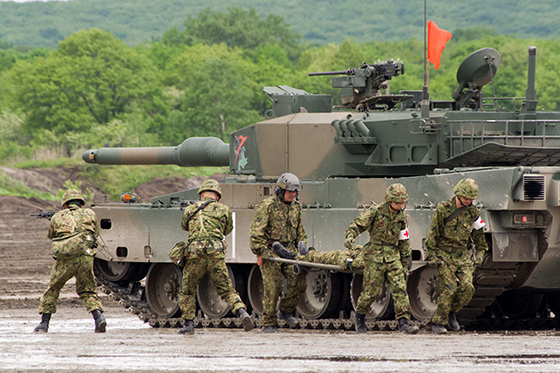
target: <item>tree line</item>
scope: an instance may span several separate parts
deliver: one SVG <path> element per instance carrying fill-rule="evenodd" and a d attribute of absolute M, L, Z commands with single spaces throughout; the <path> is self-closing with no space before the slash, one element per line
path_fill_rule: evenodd
<path fill-rule="evenodd" d="M 38 48 L 22 51 L 0 44 L 0 159 L 3 163 L 35 158 L 42 151 L 64 157 L 74 156 L 89 148 L 104 146 L 144 146 L 177 145 L 190 136 L 217 136 L 227 141 L 229 133 L 262 120 L 264 112 L 270 107 L 270 100 L 262 90 L 263 86 L 287 85 L 317 94 L 332 94 L 336 100 L 340 94 L 331 87 L 330 77 L 307 77 L 308 72 L 342 70 L 386 59 L 399 59 L 405 63 L 405 74 L 391 80 L 391 92 L 422 89 L 424 48 L 421 39 L 359 42 L 348 39 L 338 44 L 312 45 L 301 40 L 280 16 L 259 16 L 255 10 L 232 7 L 225 12 L 203 11 L 196 18 L 188 16 L 181 27 L 172 27 L 164 32 L 161 40 L 147 42 L 132 48 L 111 32 L 98 29 L 80 30 L 61 41 L 56 49 Z M 527 47 L 537 46 L 537 87 L 539 107 L 550 110 L 560 110 L 560 71 L 557 67 L 560 53 L 560 40 L 530 40 L 498 35 L 485 28 L 457 30 L 443 52 L 440 70 L 430 70 L 430 97 L 448 101 L 457 86 L 456 74 L 458 66 L 469 54 L 480 48 L 491 47 L 501 52 L 501 64 L 493 82 L 497 97 L 524 97 L 527 78 Z"/>

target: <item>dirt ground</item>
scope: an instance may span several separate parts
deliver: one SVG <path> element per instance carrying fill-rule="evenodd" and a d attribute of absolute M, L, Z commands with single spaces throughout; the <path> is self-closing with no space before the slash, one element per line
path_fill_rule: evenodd
<path fill-rule="evenodd" d="M 557 330 L 489 333 L 462 332 L 436 336 L 425 330 L 414 336 L 393 332 L 370 332 L 363 336 L 351 331 L 282 330 L 276 335 L 263 334 L 257 329 L 250 332 L 227 329 L 197 329 L 194 336 L 177 335 L 177 329 L 151 328 L 107 296 L 101 293 L 108 323 L 107 334 L 93 333 L 93 320 L 74 293 L 74 282 L 70 281 L 62 291 L 58 312 L 54 314 L 48 334 L 36 334 L 32 331 L 39 321 L 37 310 L 39 297 L 46 288 L 53 260 L 49 254 L 50 241 L 46 237 L 49 221 L 28 216 L 40 210 L 58 209 L 57 204 L 30 198 L 0 197 L 0 371 L 15 372 L 143 372 L 166 371 L 215 372 L 320 372 L 473 372 L 558 372 L 560 365 L 560 334 Z M 8 174 L 40 189 L 61 188 L 65 179 L 72 176 L 72 171 L 13 170 Z M 179 180 L 157 180 L 142 186 L 136 192 L 148 201 L 150 196 L 196 186 L 203 180 Z M 102 191 L 96 190 L 96 198 L 103 198 Z"/>

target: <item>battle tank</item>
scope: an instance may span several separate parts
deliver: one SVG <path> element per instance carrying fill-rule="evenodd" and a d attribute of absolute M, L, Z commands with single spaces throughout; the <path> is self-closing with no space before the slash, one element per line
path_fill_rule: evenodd
<path fill-rule="evenodd" d="M 264 87 L 273 103 L 264 120 L 232 133 L 229 145 L 216 138 L 189 138 L 177 147 L 147 148 L 102 148 L 85 152 L 83 158 L 85 162 L 112 165 L 135 164 L 176 164 L 180 166 L 228 166 L 230 175 L 222 185 L 222 202 L 232 208 L 235 228 L 227 238 L 226 261 L 236 288 L 257 319 L 262 310 L 262 281 L 255 257 L 249 249 L 249 230 L 257 203 L 274 194 L 274 182 L 285 171 L 299 176 L 303 186 L 300 196 L 309 246 L 325 251 L 343 249 L 344 231 L 355 217 L 373 203 L 381 203 L 388 184 L 403 183 L 411 197 L 407 207 L 413 264 L 407 284 L 414 320 L 425 322 L 436 309 L 438 290 L 435 268 L 426 265 L 427 254 L 424 245 L 437 204 L 453 197 L 453 185 L 466 176 L 477 180 L 480 190 L 477 204 L 486 223 L 485 234 L 490 249 L 475 275 L 476 294 L 470 304 L 459 315 L 462 322 L 471 322 L 481 317 L 506 317 L 510 319 L 533 317 L 547 308 L 555 314 L 560 313 L 560 232 L 557 222 L 560 217 L 560 113 L 538 110 L 535 83 L 536 48 L 529 47 L 528 83 L 525 98 L 483 97 L 482 87 L 492 81 L 500 65 L 500 54 L 492 48 L 484 48 L 469 55 L 458 68 L 457 77 L 459 86 L 449 101 L 428 100 L 424 91 L 402 91 L 396 96 L 384 91 L 392 78 L 404 73 L 404 64 L 390 60 L 347 70 L 309 75 L 332 75 L 332 85 L 342 91 L 342 107 L 331 107 L 330 95 L 315 95 L 286 86 Z M 192 189 L 155 197 L 148 203 L 105 203 L 94 206 L 101 226 L 100 245 L 96 259 L 96 277 L 153 325 L 177 325 L 179 309 L 177 302 L 181 270 L 167 258 L 170 249 L 187 235 L 180 227 L 183 206 L 197 199 L 197 189 Z M 307 290 L 297 309 L 300 326 L 352 328 L 351 312 L 361 290 L 361 274 L 327 266 L 306 267 L 302 262 L 296 269 L 306 270 Z M 197 298 L 200 311 L 196 323 L 219 325 L 232 325 L 228 305 L 219 298 L 211 283 L 204 279 L 199 286 Z M 383 320 L 392 318 L 392 299 L 386 290 L 372 306 L 367 320 Z M 364 244 L 368 238 L 364 232 L 355 243 Z"/>

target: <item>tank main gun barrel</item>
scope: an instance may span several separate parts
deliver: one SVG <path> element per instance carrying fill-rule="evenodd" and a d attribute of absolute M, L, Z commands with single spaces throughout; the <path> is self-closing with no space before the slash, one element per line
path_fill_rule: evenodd
<path fill-rule="evenodd" d="M 125 148 L 102 148 L 89 150 L 83 153 L 82 158 L 86 163 L 109 165 L 155 165 L 174 164 L 183 167 L 213 166 L 222 167 L 229 166 L 229 144 L 225 144 L 222 140 L 214 137 L 194 137 L 186 139 L 182 144 L 175 147 L 147 147 Z"/>

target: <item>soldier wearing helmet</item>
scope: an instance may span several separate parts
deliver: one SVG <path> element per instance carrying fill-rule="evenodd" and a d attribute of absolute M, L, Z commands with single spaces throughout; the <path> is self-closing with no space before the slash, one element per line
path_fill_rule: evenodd
<path fill-rule="evenodd" d="M 465 178 L 459 181 L 453 189 L 455 196 L 449 201 L 439 204 L 433 217 L 431 227 L 425 245 L 428 251 L 428 259 L 431 265 L 437 266 L 437 272 L 440 291 L 437 309 L 431 320 L 433 324 L 432 329 L 433 333 L 442 334 L 450 330 L 457 331 L 461 329 L 456 317 L 456 313 L 469 303 L 474 295 L 473 276 L 475 265 L 481 265 L 488 247 L 484 235 L 485 222 L 481 219 L 479 209 L 473 205 L 473 200 L 478 198 L 478 185 L 473 179 Z M 469 250 L 470 243 L 474 243 L 474 253 Z"/>
<path fill-rule="evenodd" d="M 262 332 L 278 332 L 278 318 L 285 320 L 290 327 L 297 326 L 297 321 L 292 314 L 299 302 L 307 286 L 303 272 L 294 275 L 292 266 L 287 264 L 280 264 L 266 259 L 276 256 L 272 247 L 274 243 L 280 244 L 291 253 L 296 253 L 300 247 L 302 252 L 306 250 L 307 236 L 303 228 L 301 206 L 298 200 L 298 194 L 302 187 L 299 180 L 294 174 L 284 173 L 278 179 L 275 186 L 275 195 L 266 199 L 259 204 L 252 222 L 250 233 L 250 246 L 253 253 L 258 256 L 264 286 Z M 279 305 L 278 301 L 282 288 L 282 276 L 287 280 L 287 292 L 283 295 Z"/>
<path fill-rule="evenodd" d="M 94 211 L 88 208 L 82 208 L 86 203 L 79 189 L 67 189 L 62 198 L 62 210 L 56 213 L 51 219 L 47 236 L 53 241 L 51 250 L 56 263 L 52 268 L 49 286 L 40 299 L 39 312 L 42 316 L 40 324 L 35 328 L 33 332 L 48 332 L 51 315 L 56 312 L 56 305 L 61 289 L 69 279 L 76 276 L 76 292 L 85 303 L 87 310 L 92 313 L 95 323 L 95 332 L 106 332 L 106 320 L 102 314 L 103 308 L 99 297 L 96 292 L 96 283 L 93 272 L 93 264 L 98 234 L 98 222 Z"/>
<path fill-rule="evenodd" d="M 254 324 L 246 310 L 246 306 L 234 288 L 225 262 L 226 243 L 223 238 L 233 231 L 232 213 L 229 207 L 220 203 L 222 192 L 219 184 L 216 180 L 208 179 L 200 187 L 198 193 L 201 200 L 185 208 L 181 224 L 182 229 L 189 232 L 188 240 L 186 247 L 181 289 L 179 293 L 179 304 L 184 322 L 184 326 L 179 330 L 179 334 L 194 334 L 194 320 L 196 309 L 196 295 L 198 284 L 206 273 L 220 296 L 229 306 L 234 314 L 241 318 L 244 330 L 248 331 L 254 329 Z"/>
<path fill-rule="evenodd" d="M 418 327 L 409 325 L 409 321 L 411 316 L 409 299 L 406 290 L 406 278 L 412 262 L 407 223 L 407 218 L 404 212 L 405 205 L 408 200 L 408 196 L 405 186 L 396 182 L 388 187 L 385 194 L 385 203 L 371 207 L 354 220 L 346 231 L 345 248 L 352 250 L 355 238 L 363 232 L 368 231 L 371 239 L 363 248 L 361 254 L 365 266 L 364 271 L 364 286 L 358 300 L 356 308 L 356 330 L 361 333 L 367 332 L 365 318 L 373 302 L 380 296 L 384 281 L 387 280 L 391 294 L 393 295 L 395 315 L 399 325 L 399 329 L 409 333 L 418 333 Z"/>

